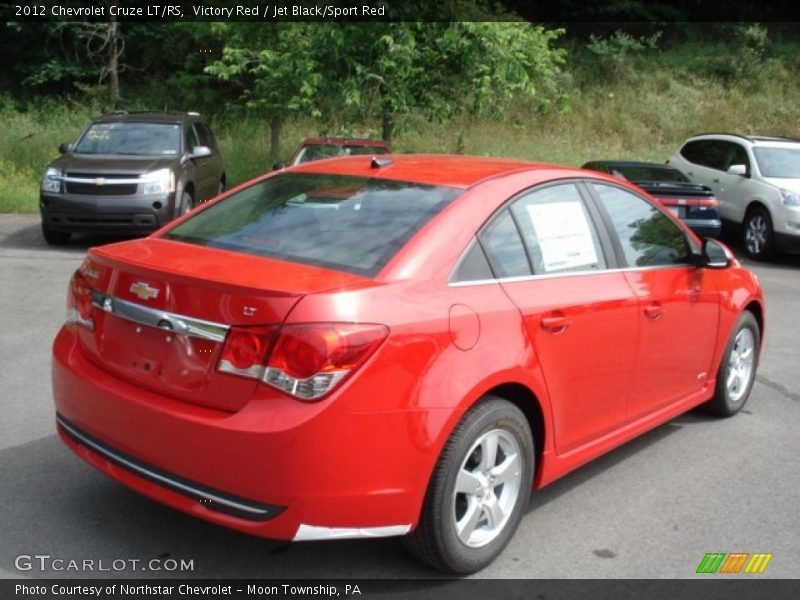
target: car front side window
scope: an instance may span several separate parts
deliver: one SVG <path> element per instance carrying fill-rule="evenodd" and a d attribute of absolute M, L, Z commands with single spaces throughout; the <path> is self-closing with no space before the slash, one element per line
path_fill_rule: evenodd
<path fill-rule="evenodd" d="M 616 234 L 629 267 L 640 267 L 682 265 L 693 264 L 692 252 L 684 232 L 668 217 L 653 205 L 633 193 L 611 185 L 601 184 L 592 184 L 593 189 L 597 195 L 601 208 L 606 212 Z"/>

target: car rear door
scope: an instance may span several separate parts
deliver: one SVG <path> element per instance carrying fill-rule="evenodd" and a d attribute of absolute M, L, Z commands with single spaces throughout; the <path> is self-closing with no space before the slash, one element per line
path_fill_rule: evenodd
<path fill-rule="evenodd" d="M 635 377 L 628 407 L 628 421 L 636 420 L 675 402 L 704 391 L 713 377 L 710 371 L 717 334 L 719 310 L 719 294 L 704 269 L 694 266 L 693 251 L 683 230 L 660 210 L 643 198 L 624 188 L 608 183 L 595 182 L 589 185 L 596 199 L 598 208 L 614 235 L 612 240 L 621 259 L 627 266 L 623 274 L 639 300 L 637 318 L 640 323 Z"/>
<path fill-rule="evenodd" d="M 595 226 L 596 221 L 581 192 L 581 184 L 573 181 L 535 188 L 523 194 L 494 217 L 479 237 L 503 289 L 521 312 L 525 329 L 545 378 L 554 417 L 556 450 L 560 455 L 577 448 L 620 426 L 625 420 L 628 396 L 633 380 L 638 326 L 638 303 L 623 273 L 609 270 L 615 263 L 608 239 Z"/>
<path fill-rule="evenodd" d="M 685 173 L 692 182 L 699 183 L 711 188 L 720 203 L 720 212 L 723 219 L 735 220 L 735 209 L 728 197 L 728 176 L 725 172 L 729 165 L 735 144 L 724 140 L 706 139 L 689 141 L 680 151 L 681 155 L 688 163 Z"/>

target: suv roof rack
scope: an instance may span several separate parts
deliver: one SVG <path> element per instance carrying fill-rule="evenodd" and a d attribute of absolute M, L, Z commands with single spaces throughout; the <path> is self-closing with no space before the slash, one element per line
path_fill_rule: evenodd
<path fill-rule="evenodd" d="M 696 134 L 690 137 L 696 137 L 710 135 L 723 135 L 737 137 L 751 142 L 766 141 L 779 141 L 800 142 L 800 138 L 795 138 L 783 136 L 750 135 L 728 132 L 704 132 Z"/>
<path fill-rule="evenodd" d="M 139 110 L 135 111 L 121 110 L 114 110 L 104 113 L 100 116 L 121 115 L 133 115 L 154 114 L 161 115 L 190 116 L 201 116 L 200 112 L 190 111 L 179 111 L 157 110 Z"/>

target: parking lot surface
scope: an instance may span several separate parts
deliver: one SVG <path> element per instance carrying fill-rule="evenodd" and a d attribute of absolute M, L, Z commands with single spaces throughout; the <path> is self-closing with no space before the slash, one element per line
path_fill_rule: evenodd
<path fill-rule="evenodd" d="M 760 277 L 767 301 L 766 344 L 750 401 L 740 415 L 722 421 L 695 411 L 677 418 L 533 494 L 527 515 L 509 546 L 494 564 L 475 576 L 483 578 L 692 578 L 706 552 L 766 552 L 774 555 L 762 577 L 800 578 L 800 434 L 800 257 L 780 257 L 769 263 L 747 263 Z M 111 240 L 80 237 L 62 249 L 49 248 L 41 237 L 38 215 L 0 215 L 0 437 L 0 577 L 154 577 L 169 576 L 239 578 L 413 578 L 437 576 L 406 555 L 397 539 L 387 539 L 284 544 L 235 533 L 168 509 L 140 496 L 95 471 L 65 449 L 55 435 L 50 385 L 50 344 L 63 319 L 67 282 L 90 246 Z M 69 561 L 102 560 L 109 571 L 41 570 L 36 562 L 29 571 L 15 567 L 16 556 L 40 554 Z M 141 570 L 143 563 L 155 558 L 168 565 L 167 559 L 192 561 L 192 571 Z M 122 571 L 111 567 L 116 558 L 127 562 Z"/>

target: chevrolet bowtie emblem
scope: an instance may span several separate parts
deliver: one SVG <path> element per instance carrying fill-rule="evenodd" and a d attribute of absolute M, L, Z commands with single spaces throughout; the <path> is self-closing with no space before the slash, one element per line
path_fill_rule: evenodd
<path fill-rule="evenodd" d="M 154 288 L 143 282 L 135 282 L 130 287 L 130 292 L 142 300 L 156 299 L 160 291 L 158 288 Z"/>

